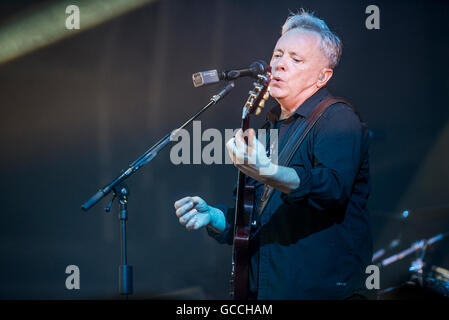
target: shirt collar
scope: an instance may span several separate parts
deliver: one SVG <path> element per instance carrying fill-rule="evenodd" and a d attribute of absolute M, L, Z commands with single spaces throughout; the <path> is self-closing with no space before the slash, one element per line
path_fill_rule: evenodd
<path fill-rule="evenodd" d="M 303 117 L 303 118 L 307 117 L 314 108 L 324 99 L 331 95 L 327 88 L 323 87 L 316 92 L 311 96 L 296 109 L 290 117 L 286 119 L 284 123 L 289 123 L 299 117 Z M 281 113 L 281 109 L 279 104 L 275 104 L 277 105 L 269 111 L 266 116 L 266 120 L 274 124 L 278 121 Z"/>

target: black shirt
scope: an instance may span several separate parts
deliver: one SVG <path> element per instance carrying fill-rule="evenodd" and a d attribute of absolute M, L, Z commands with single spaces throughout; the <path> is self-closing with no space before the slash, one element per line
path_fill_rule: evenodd
<path fill-rule="evenodd" d="M 317 122 L 293 157 L 289 166 L 295 170 L 300 180 L 300 186 L 288 194 L 275 190 L 265 209 L 258 218 L 258 226 L 251 236 L 250 288 L 255 298 L 260 299 L 343 299 L 364 288 L 366 276 L 365 269 L 372 257 L 372 243 L 367 205 L 370 188 L 368 153 L 369 135 L 358 116 L 351 107 L 341 103 L 336 103 L 328 108 Z M 279 104 L 267 114 L 267 121 L 263 128 L 278 129 L 279 147 L 280 152 L 291 133 L 292 125 L 298 117 L 305 118 L 322 100 L 331 95 L 324 87 L 308 99 L 287 119 L 279 121 L 280 109 Z M 215 205 L 225 213 L 227 223 L 224 232 L 218 234 L 208 228 L 208 233 L 222 243 L 232 244 L 233 238 L 234 209 L 221 205 Z M 256 185 L 256 208 L 265 185 L 248 177 L 248 182 Z"/>

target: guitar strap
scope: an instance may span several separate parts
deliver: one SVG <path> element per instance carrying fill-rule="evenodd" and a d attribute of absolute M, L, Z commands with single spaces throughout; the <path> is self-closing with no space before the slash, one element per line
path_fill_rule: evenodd
<path fill-rule="evenodd" d="M 278 165 L 284 166 L 288 166 L 293 156 L 299 148 L 307 135 L 318 120 L 327 108 L 336 103 L 343 103 L 351 107 L 360 119 L 358 111 L 348 101 L 343 98 L 337 97 L 328 97 L 321 101 L 306 118 L 300 118 L 296 119 L 295 127 L 279 156 L 278 161 Z M 262 214 L 273 193 L 274 188 L 268 185 L 265 185 L 258 209 L 258 215 Z"/>

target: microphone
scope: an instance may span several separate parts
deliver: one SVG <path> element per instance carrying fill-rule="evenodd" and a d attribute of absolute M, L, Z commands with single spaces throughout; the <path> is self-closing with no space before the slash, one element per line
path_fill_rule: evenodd
<path fill-rule="evenodd" d="M 216 83 L 223 80 L 227 81 L 236 79 L 240 77 L 244 77 L 248 76 L 256 78 L 258 74 L 261 74 L 266 72 L 268 68 L 268 64 L 262 60 L 257 60 L 251 64 L 248 68 L 242 69 L 236 69 L 225 71 L 210 70 L 196 73 L 195 72 L 192 76 L 194 87 L 199 87 L 205 85 Z"/>

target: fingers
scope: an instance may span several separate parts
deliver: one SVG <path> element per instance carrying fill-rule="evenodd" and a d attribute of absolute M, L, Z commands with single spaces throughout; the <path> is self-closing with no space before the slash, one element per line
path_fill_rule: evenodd
<path fill-rule="evenodd" d="M 208 205 L 202 198 L 197 196 L 194 196 L 191 198 L 194 205 L 197 210 L 197 211 L 202 213 L 205 212 L 209 210 L 209 206 Z"/>
<path fill-rule="evenodd" d="M 198 218 L 195 212 L 195 215 L 191 217 L 187 223 L 185 225 L 186 229 L 189 230 L 195 229 L 196 221 L 197 223 Z"/>
<path fill-rule="evenodd" d="M 244 139 L 244 134 L 242 130 L 243 129 L 239 129 L 236 134 L 235 137 L 235 143 L 237 150 L 237 154 L 244 154 L 246 151 L 247 147 L 246 143 Z"/>
<path fill-rule="evenodd" d="M 228 152 L 229 156 L 231 160 L 234 164 L 236 163 L 235 146 L 235 138 L 231 138 L 226 144 L 226 148 Z"/>
<path fill-rule="evenodd" d="M 195 196 L 191 197 L 190 197 L 192 202 L 195 204 L 200 204 L 204 203 L 204 201 L 201 197 Z"/>
<path fill-rule="evenodd" d="M 245 140 L 245 137 L 249 138 L 248 139 L 248 146 L 250 146 L 250 144 L 253 140 L 255 136 L 255 130 L 251 128 L 248 128 L 244 133 L 242 129 L 237 130 L 235 137 L 238 142 L 246 146 L 247 144 Z"/>
<path fill-rule="evenodd" d="M 202 226 L 198 219 L 197 214 L 202 213 L 206 213 L 208 209 L 208 205 L 201 197 L 195 196 L 189 196 L 181 199 L 175 202 L 174 205 L 176 209 L 176 214 L 179 220 L 179 223 L 185 226 L 189 230 L 196 230 Z"/>
<path fill-rule="evenodd" d="M 255 133 L 253 129 L 248 129 L 244 134 L 241 128 L 236 133 L 235 137 L 230 139 L 226 144 L 227 150 L 231 159 L 235 165 L 244 164 L 248 159 L 248 146 L 245 141 L 245 136 L 248 136 L 250 142 L 254 142 Z"/>
<path fill-rule="evenodd" d="M 201 197 L 197 196 L 187 196 L 175 202 L 174 205 L 175 209 L 178 209 L 189 202 L 191 202 L 198 205 L 202 205 L 206 203 L 205 202 Z"/>
<path fill-rule="evenodd" d="M 195 208 L 179 218 L 180 225 L 181 224 L 187 226 L 188 223 L 190 223 L 198 212 Z"/>
<path fill-rule="evenodd" d="M 248 155 L 251 157 L 255 151 L 256 153 L 257 151 L 257 141 L 255 133 L 256 132 L 252 129 L 248 129 Z"/>
<path fill-rule="evenodd" d="M 192 197 L 188 196 L 186 197 L 185 197 L 175 202 L 174 205 L 175 209 L 179 209 L 180 207 L 184 205 L 190 201 L 192 201 Z"/>
<path fill-rule="evenodd" d="M 194 208 L 194 203 L 192 201 L 188 200 L 185 204 L 181 206 L 176 210 L 176 214 L 178 218 L 180 218 L 188 212 L 193 208 Z"/>
<path fill-rule="evenodd" d="M 243 137 L 244 136 L 238 136 L 236 135 L 235 143 L 236 149 L 236 155 L 237 161 L 239 164 L 243 164 L 245 159 L 246 156 L 247 158 L 247 146 Z"/>

